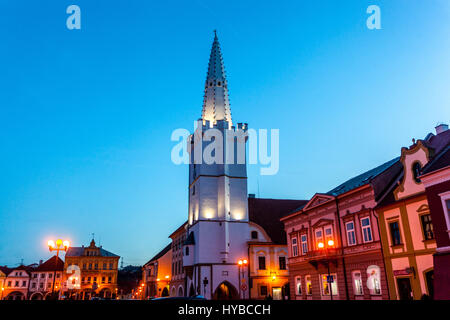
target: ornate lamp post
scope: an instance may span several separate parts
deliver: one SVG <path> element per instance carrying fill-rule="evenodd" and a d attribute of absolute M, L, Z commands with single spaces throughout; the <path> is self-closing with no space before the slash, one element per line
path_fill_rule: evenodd
<path fill-rule="evenodd" d="M 245 292 L 247 287 L 245 283 L 241 283 L 241 270 L 242 272 L 242 280 L 246 279 L 245 278 L 244 271 L 245 266 L 249 265 L 248 264 L 248 260 L 246 259 L 241 259 L 238 261 L 238 265 L 239 283 L 239 294 L 241 297 L 241 289 L 243 292 L 243 297 L 245 300 Z"/>
<path fill-rule="evenodd" d="M 56 275 L 57 263 L 60 251 L 67 251 L 70 245 L 69 241 L 68 240 L 62 241 L 61 239 L 57 239 L 59 240 L 56 240 L 56 244 L 53 240 L 48 240 L 49 252 L 56 251 L 55 268 L 53 279 L 52 292 L 52 296 L 54 296 Z"/>
<path fill-rule="evenodd" d="M 323 242 L 319 242 L 318 244 L 318 248 L 321 250 L 325 250 L 326 261 L 327 263 L 327 268 L 328 274 L 327 279 L 330 295 L 330 299 L 333 300 L 333 295 L 332 286 L 333 280 L 331 276 L 330 269 L 330 261 L 328 249 L 333 248 L 334 248 L 334 241 L 331 239 L 327 241 L 327 248 L 325 249 L 325 246 Z"/>

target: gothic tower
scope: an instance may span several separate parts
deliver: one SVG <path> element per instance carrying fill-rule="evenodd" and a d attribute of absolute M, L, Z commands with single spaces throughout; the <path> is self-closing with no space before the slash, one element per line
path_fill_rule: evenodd
<path fill-rule="evenodd" d="M 237 260 L 247 257 L 247 242 L 249 238 L 246 159 L 245 151 L 247 124 L 238 123 L 237 126 L 233 126 L 228 95 L 228 84 L 217 34 L 215 34 L 209 61 L 201 119 L 197 120 L 197 128 L 188 141 L 188 150 L 190 154 L 189 177 L 189 195 L 188 236 L 185 246 L 183 262 L 187 272 L 187 292 L 203 295 L 207 298 L 223 298 L 223 294 L 236 295 L 240 287 Z"/>

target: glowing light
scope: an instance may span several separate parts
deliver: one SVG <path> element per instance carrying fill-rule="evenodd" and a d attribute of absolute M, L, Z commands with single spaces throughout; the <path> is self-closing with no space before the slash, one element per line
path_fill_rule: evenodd
<path fill-rule="evenodd" d="M 328 239 L 328 246 L 330 247 L 334 246 L 334 241 L 330 239 L 329 241 Z"/>
<path fill-rule="evenodd" d="M 248 264 L 248 262 L 245 258 L 243 261 L 244 264 Z"/>
<path fill-rule="evenodd" d="M 168 279 L 169 279 L 169 275 L 166 275 L 165 278 Z"/>
<path fill-rule="evenodd" d="M 63 242 L 61 241 L 63 240 L 59 239 L 56 241 L 56 246 L 59 247 L 61 246 Z"/>
<path fill-rule="evenodd" d="M 71 245 L 70 244 L 68 240 L 66 240 L 63 242 L 63 246 L 67 248 Z"/>
<path fill-rule="evenodd" d="M 274 280 L 276 280 L 276 275 L 273 275 L 272 278 Z"/>
<path fill-rule="evenodd" d="M 318 248 L 324 248 L 324 243 L 323 242 L 319 242 L 318 244 Z"/>
<path fill-rule="evenodd" d="M 242 259 L 241 261 L 240 259 L 238 262 L 239 265 L 242 265 L 243 263 Z"/>
<path fill-rule="evenodd" d="M 160 281 L 159 277 L 157 280 L 158 281 Z"/>
<path fill-rule="evenodd" d="M 49 240 L 48 242 L 48 246 L 52 248 L 55 247 L 55 244 L 53 240 Z"/>

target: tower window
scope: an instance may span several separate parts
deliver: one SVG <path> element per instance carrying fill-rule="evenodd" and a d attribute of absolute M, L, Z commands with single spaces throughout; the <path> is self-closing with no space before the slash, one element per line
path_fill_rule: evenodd
<path fill-rule="evenodd" d="M 221 86 L 221 82 L 219 80 L 218 85 L 219 86 Z"/>
<path fill-rule="evenodd" d="M 251 234 L 251 239 L 258 239 L 258 232 L 256 231 L 252 231 Z"/>

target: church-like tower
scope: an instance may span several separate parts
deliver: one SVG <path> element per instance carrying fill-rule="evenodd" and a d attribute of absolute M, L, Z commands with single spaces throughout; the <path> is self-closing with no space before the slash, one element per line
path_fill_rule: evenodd
<path fill-rule="evenodd" d="M 188 150 L 190 154 L 189 177 L 189 195 L 188 236 L 185 245 L 183 262 L 187 275 L 187 295 L 200 294 L 209 299 L 214 298 L 224 299 L 224 295 L 236 297 L 242 284 L 247 282 L 247 273 L 239 275 L 238 259 L 247 258 L 249 237 L 246 158 L 245 151 L 247 124 L 239 123 L 233 127 L 228 94 L 228 88 L 223 61 L 217 34 L 215 32 L 208 68 L 202 112 L 202 117 L 198 120 L 196 131 L 188 139 Z M 214 161 L 208 160 L 207 155 L 211 156 Z"/>

